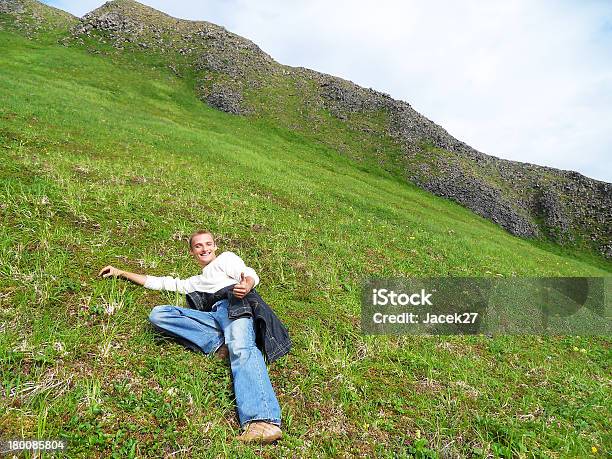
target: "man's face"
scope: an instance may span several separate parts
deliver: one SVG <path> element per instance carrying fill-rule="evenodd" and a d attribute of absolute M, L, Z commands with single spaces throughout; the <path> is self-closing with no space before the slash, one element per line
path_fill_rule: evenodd
<path fill-rule="evenodd" d="M 194 236 L 192 240 L 191 253 L 199 264 L 203 267 L 205 266 L 215 259 L 216 255 L 215 254 L 217 247 L 211 235 L 209 234 L 199 234 Z"/>

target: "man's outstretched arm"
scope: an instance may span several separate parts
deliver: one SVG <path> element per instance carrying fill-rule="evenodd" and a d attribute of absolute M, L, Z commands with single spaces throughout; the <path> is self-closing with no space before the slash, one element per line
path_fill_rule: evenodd
<path fill-rule="evenodd" d="M 147 277 L 146 275 L 139 274 L 121 270 L 120 270 L 110 265 L 105 267 L 99 272 L 98 276 L 102 276 L 103 278 L 114 277 L 120 277 L 128 280 L 134 283 L 139 285 L 144 286 L 146 281 Z"/>
<path fill-rule="evenodd" d="M 174 278 L 170 276 L 160 277 L 134 273 L 121 270 L 109 265 L 104 268 L 100 271 L 99 275 L 105 278 L 110 277 L 120 277 L 129 280 L 134 283 L 142 286 L 148 289 L 154 290 L 175 291 L 185 294 L 197 290 L 194 283 L 198 276 L 194 276 L 186 279 Z"/>

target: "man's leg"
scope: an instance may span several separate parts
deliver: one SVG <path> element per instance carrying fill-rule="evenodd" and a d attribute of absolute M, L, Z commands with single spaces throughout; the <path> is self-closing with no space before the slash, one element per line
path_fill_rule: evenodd
<path fill-rule="evenodd" d="M 230 320 L 227 313 L 227 301 L 217 303 L 217 311 L 213 313 L 222 327 L 225 337 L 225 342 L 228 346 L 239 420 L 242 427 L 253 421 L 265 421 L 280 426 L 281 422 L 281 412 L 279 404 L 271 384 L 263 356 L 255 343 L 255 332 L 252 318 L 246 317 Z"/>
<path fill-rule="evenodd" d="M 149 316 L 149 320 L 156 328 L 164 333 L 176 338 L 183 344 L 195 350 L 199 350 L 207 354 L 213 353 L 223 345 L 224 339 L 222 330 L 211 312 L 206 312 L 188 308 L 184 308 L 168 305 L 154 307 Z"/>

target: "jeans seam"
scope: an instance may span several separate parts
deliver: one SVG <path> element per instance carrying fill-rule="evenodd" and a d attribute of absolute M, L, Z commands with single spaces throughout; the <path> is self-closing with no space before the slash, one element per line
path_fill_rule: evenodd
<path fill-rule="evenodd" d="M 266 412 L 269 418 L 271 412 L 267 400 L 267 395 L 264 390 L 263 383 L 263 377 L 261 369 L 261 365 L 257 365 L 258 371 L 258 380 L 260 392 L 265 406 Z M 251 352 L 260 352 L 258 348 L 254 345 L 255 339 L 253 335 L 253 343 Z M 263 360 L 263 355 L 262 358 Z"/>

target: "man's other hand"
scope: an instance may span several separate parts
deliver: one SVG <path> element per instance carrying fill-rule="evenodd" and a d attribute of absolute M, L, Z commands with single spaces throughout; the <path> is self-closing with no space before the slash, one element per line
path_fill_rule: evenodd
<path fill-rule="evenodd" d="M 233 289 L 233 293 L 236 297 L 241 299 L 248 294 L 254 285 L 254 281 L 249 277 L 245 279 L 244 273 L 241 273 L 240 283 L 236 284 Z"/>
<path fill-rule="evenodd" d="M 103 278 L 114 277 L 119 277 L 122 273 L 122 271 L 110 265 L 103 268 L 102 269 L 98 274 L 98 276 L 102 276 Z"/>

